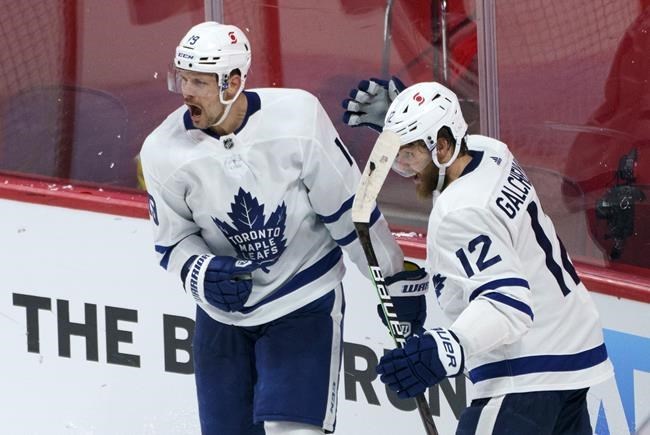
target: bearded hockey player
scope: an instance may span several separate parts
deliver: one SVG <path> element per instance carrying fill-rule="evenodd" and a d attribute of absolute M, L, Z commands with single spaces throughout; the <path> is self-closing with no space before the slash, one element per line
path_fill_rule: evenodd
<path fill-rule="evenodd" d="M 433 200 L 427 231 L 427 268 L 432 277 L 439 305 L 452 322 L 449 329 L 435 328 L 407 341 L 404 348 L 392 350 L 382 358 L 377 368 L 382 380 L 401 397 L 413 397 L 447 377 L 458 376 L 465 371 L 474 385 L 475 398 L 460 417 L 457 434 L 592 434 L 586 399 L 588 387 L 612 377 L 612 367 L 605 347 L 597 310 L 573 265 L 524 170 L 503 142 L 480 135 L 469 135 L 456 95 L 444 86 L 434 82 L 416 84 L 387 99 L 374 99 L 368 92 L 368 81 L 362 81 L 358 92 L 353 91 L 351 95 L 364 95 L 352 105 L 346 99 L 344 121 L 351 125 L 350 119 L 370 113 L 369 104 L 376 115 L 381 101 L 391 102 L 382 127 L 399 135 L 401 148 L 392 166 L 400 175 L 413 178 L 419 196 Z"/>

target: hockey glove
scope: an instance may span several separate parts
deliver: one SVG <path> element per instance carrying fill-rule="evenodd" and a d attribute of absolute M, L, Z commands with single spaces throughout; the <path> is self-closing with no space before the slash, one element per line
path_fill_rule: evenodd
<path fill-rule="evenodd" d="M 404 348 L 395 349 L 385 354 L 381 359 L 376 369 L 381 381 L 385 384 L 401 398 L 410 398 L 422 393 L 429 387 L 438 383 L 447 377 L 453 377 L 459 375 L 464 367 L 464 360 L 463 349 L 452 331 L 442 328 L 436 328 L 426 331 L 421 337 L 413 337 L 406 341 Z"/>
<path fill-rule="evenodd" d="M 401 331 L 404 337 L 408 337 L 412 334 L 420 334 L 424 332 L 423 326 L 426 319 L 427 312 L 426 297 L 425 295 L 429 287 L 429 277 L 426 271 L 413 262 L 405 261 L 403 271 L 386 278 L 385 283 L 388 289 L 398 319 L 400 323 Z M 386 319 L 381 304 L 377 304 L 378 315 L 386 327 L 387 325 Z"/>
<path fill-rule="evenodd" d="M 206 302 L 226 312 L 232 312 L 242 310 L 252 290 L 251 272 L 260 266 L 250 261 L 242 260 L 228 256 L 207 255 L 193 256 L 184 264 L 181 276 L 185 290 L 189 290 L 198 302 Z"/>
<path fill-rule="evenodd" d="M 389 81 L 373 78 L 359 82 L 357 89 L 350 90 L 350 98 L 346 99 L 342 102 L 342 106 L 345 110 L 343 117 L 343 122 L 348 125 L 353 127 L 360 126 L 367 126 L 379 132 L 383 129 L 385 115 L 390 105 L 397 95 L 407 87 L 394 75 Z"/>

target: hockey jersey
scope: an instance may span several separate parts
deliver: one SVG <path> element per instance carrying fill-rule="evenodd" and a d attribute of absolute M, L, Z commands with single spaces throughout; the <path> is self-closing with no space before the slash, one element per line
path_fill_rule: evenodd
<path fill-rule="evenodd" d="M 261 267 L 252 273 L 253 289 L 245 306 L 240 312 L 226 312 L 199 301 L 200 306 L 213 318 L 224 323 L 243 326 L 259 325 L 280 317 L 324 295 L 341 282 L 344 272 L 342 247 L 362 272 L 368 276 L 368 267 L 351 219 L 350 211 L 360 174 L 358 167 L 342 142 L 324 109 L 314 96 L 304 91 L 289 89 L 258 89 L 244 92 L 248 105 L 244 121 L 235 133 L 219 137 L 214 131 L 194 128 L 186 106 L 180 107 L 146 138 L 141 151 L 142 168 L 149 197 L 150 218 L 154 229 L 155 249 L 161 266 L 179 277 L 183 264 L 193 255 L 207 254 L 232 256 L 257 262 Z M 387 276 L 402 270 L 403 256 L 379 210 L 374 209 L 371 231 L 379 262 Z"/>
<path fill-rule="evenodd" d="M 551 221 L 544 213 L 535 190 L 525 172 L 504 143 L 479 135 L 469 135 L 467 141 L 472 159 L 461 175 L 442 192 L 435 202 L 430 215 L 427 240 L 427 262 L 440 307 L 453 322 L 450 328 L 456 333 L 464 349 L 469 377 L 474 384 L 477 398 L 529 391 L 576 389 L 587 387 L 612 376 L 612 367 L 607 355 L 597 311 L 586 289 L 580 280 L 564 247 L 558 237 Z"/>

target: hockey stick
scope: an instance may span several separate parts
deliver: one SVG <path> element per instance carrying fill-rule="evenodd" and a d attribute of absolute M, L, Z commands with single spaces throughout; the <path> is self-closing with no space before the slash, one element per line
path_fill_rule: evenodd
<path fill-rule="evenodd" d="M 375 206 L 375 202 L 392 164 L 399 150 L 400 144 L 398 136 L 394 133 L 385 130 L 379 136 L 372 150 L 357 189 L 351 212 L 355 228 L 369 265 L 372 280 L 376 288 L 389 331 L 397 347 L 402 348 L 406 341 L 398 320 L 391 298 L 385 285 L 384 278 L 375 254 L 370 237 L 369 228 L 370 217 Z M 417 407 L 427 435 L 439 435 L 423 393 L 415 397 Z"/>

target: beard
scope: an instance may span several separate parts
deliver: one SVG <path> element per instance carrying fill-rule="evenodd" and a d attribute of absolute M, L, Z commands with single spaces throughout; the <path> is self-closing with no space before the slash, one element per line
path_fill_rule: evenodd
<path fill-rule="evenodd" d="M 437 184 L 438 174 L 438 169 L 432 161 L 431 161 L 423 170 L 417 174 L 418 183 L 416 186 L 416 193 L 418 198 L 425 200 L 431 199 L 433 195 L 433 192 Z"/>

